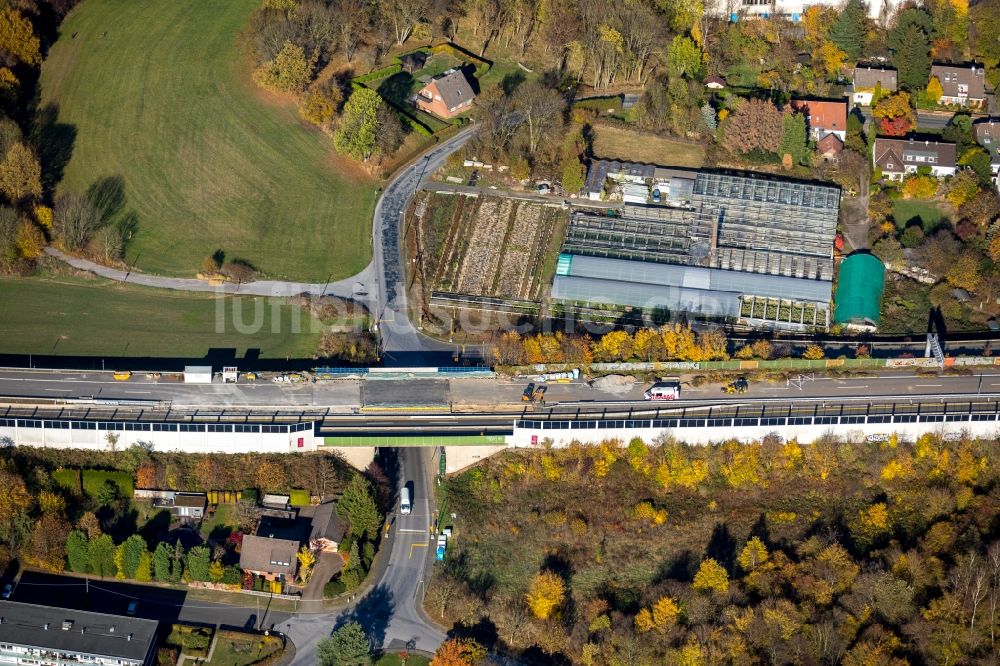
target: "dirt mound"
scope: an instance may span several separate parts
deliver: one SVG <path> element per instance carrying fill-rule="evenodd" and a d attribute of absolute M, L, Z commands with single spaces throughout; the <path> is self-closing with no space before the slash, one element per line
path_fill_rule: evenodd
<path fill-rule="evenodd" d="M 616 394 L 626 394 L 629 392 L 636 381 L 636 377 L 629 375 L 608 375 L 592 380 L 589 385 L 595 389 L 601 391 Z"/>

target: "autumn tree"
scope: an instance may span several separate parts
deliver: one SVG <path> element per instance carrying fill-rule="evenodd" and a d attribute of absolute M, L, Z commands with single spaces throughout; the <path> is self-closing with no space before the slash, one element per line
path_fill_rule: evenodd
<path fill-rule="evenodd" d="M 35 35 L 32 23 L 18 11 L 11 7 L 5 7 L 0 12 L 0 52 L 6 65 L 12 66 L 19 62 L 29 66 L 35 66 L 41 64 L 40 39 Z"/>
<path fill-rule="evenodd" d="M 303 545 L 295 555 L 299 563 L 299 570 L 298 575 L 300 580 L 303 584 L 307 583 L 311 575 L 313 567 L 316 561 L 315 554 L 311 551 L 307 545 Z"/>
<path fill-rule="evenodd" d="M 317 54 L 313 54 L 312 58 L 307 58 L 302 47 L 295 44 L 287 40 L 274 58 L 263 63 L 253 72 L 253 80 L 262 87 L 275 92 L 299 94 L 305 89 L 312 77 L 312 71 L 316 64 Z"/>
<path fill-rule="evenodd" d="M 729 583 L 728 572 L 718 561 L 713 558 L 707 558 L 700 563 L 698 570 L 695 575 L 692 585 L 696 590 L 706 590 L 721 593 L 725 593 L 728 589 Z"/>
<path fill-rule="evenodd" d="M 54 213 L 54 227 L 57 237 L 68 250 L 73 251 L 78 250 L 83 247 L 100 227 L 102 222 L 100 213 L 86 196 L 74 194 L 63 194 L 56 201 Z"/>
<path fill-rule="evenodd" d="M 928 101 L 935 102 L 943 96 L 943 88 L 940 81 L 937 76 L 931 76 L 925 90 L 925 96 Z"/>
<path fill-rule="evenodd" d="M 529 153 L 536 153 L 543 138 L 556 134 L 556 128 L 562 124 L 562 112 L 565 107 L 565 100 L 559 92 L 546 86 L 538 81 L 532 81 L 518 86 L 512 94 L 516 111 L 519 115 L 527 134 L 527 146 Z"/>
<path fill-rule="evenodd" d="M 31 504 L 31 497 L 22 478 L 17 474 L 7 471 L 4 465 L 0 462 L 0 488 L 5 489 L 0 494 L 0 538 L 7 546 L 9 550 L 13 550 L 16 544 L 23 539 L 27 531 L 28 522 L 28 514 Z"/>
<path fill-rule="evenodd" d="M 331 122 L 342 99 L 340 88 L 334 85 L 316 87 L 309 91 L 299 108 L 300 116 L 319 127 L 325 127 Z"/>
<path fill-rule="evenodd" d="M 762 99 L 751 99 L 738 107 L 727 119 L 723 125 L 724 131 L 723 141 L 726 148 L 735 153 L 746 153 L 756 150 L 775 154 L 780 149 L 784 128 L 784 119 L 782 114 L 770 101 Z"/>
<path fill-rule="evenodd" d="M 538 619 L 547 620 L 554 616 L 563 605 L 566 593 L 565 584 L 562 578 L 550 571 L 543 571 L 533 577 L 526 595 L 526 601 L 530 610 Z"/>
<path fill-rule="evenodd" d="M 378 93 L 367 88 L 362 87 L 354 89 L 345 106 L 340 124 L 333 138 L 337 151 L 358 160 L 367 161 L 372 155 L 377 145 L 378 117 L 378 110 L 383 103 Z"/>
<path fill-rule="evenodd" d="M 916 126 L 916 115 L 911 103 L 911 99 L 908 93 L 900 91 L 894 95 L 883 97 L 873 109 L 872 114 L 878 120 L 881 133 L 891 136 L 903 136 Z"/>
<path fill-rule="evenodd" d="M 813 344 L 807 346 L 802 355 L 803 358 L 809 360 L 819 360 L 825 358 L 825 352 L 822 346 Z"/>
<path fill-rule="evenodd" d="M 769 559 L 769 554 L 765 545 L 759 537 L 755 536 L 748 540 L 738 557 L 737 560 L 743 570 L 748 572 L 752 571 Z"/>
<path fill-rule="evenodd" d="M 12 203 L 19 203 L 30 197 L 38 197 L 42 193 L 40 164 L 33 151 L 23 143 L 17 142 L 11 146 L 0 165 L 0 190 Z"/>
<path fill-rule="evenodd" d="M 701 79 L 703 72 L 703 55 L 701 50 L 690 37 L 682 35 L 677 35 L 672 40 L 667 50 L 667 70 L 670 76 L 691 79 Z"/>
<path fill-rule="evenodd" d="M 478 643 L 471 639 L 453 638 L 444 642 L 438 649 L 430 662 L 430 666 L 473 666 L 486 656 L 486 650 Z"/>
<path fill-rule="evenodd" d="M 59 512 L 51 511 L 42 514 L 41 518 L 36 522 L 32 535 L 29 548 L 24 555 L 29 564 L 51 571 L 62 571 L 65 565 L 66 553 L 66 543 L 70 530 L 70 526 Z"/>

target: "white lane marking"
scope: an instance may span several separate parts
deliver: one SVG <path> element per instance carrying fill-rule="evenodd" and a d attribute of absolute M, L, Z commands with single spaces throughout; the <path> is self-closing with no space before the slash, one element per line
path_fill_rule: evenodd
<path fill-rule="evenodd" d="M 916 384 L 913 386 L 918 387 L 940 387 L 943 385 L 941 384 Z"/>
<path fill-rule="evenodd" d="M 45 391 L 68 391 L 71 389 L 63 388 L 46 388 Z"/>
<path fill-rule="evenodd" d="M 853 390 L 861 388 L 868 388 L 867 384 L 862 386 L 836 386 L 833 388 L 849 390 Z"/>
<path fill-rule="evenodd" d="M 416 529 L 408 528 L 401 528 L 397 529 L 397 533 L 408 533 L 425 534 L 429 533 L 425 530 Z"/>

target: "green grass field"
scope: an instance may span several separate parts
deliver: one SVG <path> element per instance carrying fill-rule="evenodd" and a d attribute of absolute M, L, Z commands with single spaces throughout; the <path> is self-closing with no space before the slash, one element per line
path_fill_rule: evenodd
<path fill-rule="evenodd" d="M 176 292 L 121 285 L 102 280 L 72 280 L 0 279 L 0 353 L 141 357 L 150 356 L 202 357 L 212 348 L 235 349 L 238 358 L 249 349 L 259 349 L 261 358 L 310 358 L 316 349 L 321 332 L 319 322 L 298 306 L 287 304 L 284 300 L 252 297 L 216 299 L 210 295 Z"/>
<path fill-rule="evenodd" d="M 893 203 L 892 216 L 898 228 L 903 229 L 918 219 L 925 233 L 933 230 L 938 224 L 946 219 L 946 215 L 938 208 L 934 202 L 909 199 L 899 199 Z"/>
<path fill-rule="evenodd" d="M 60 35 L 44 64 L 41 79 L 41 106 L 56 106 L 58 124 L 50 133 L 73 145 L 60 190 L 84 192 L 101 178 L 122 178 L 125 201 L 121 214 L 134 210 L 139 224 L 126 254 L 141 270 L 165 274 L 193 275 L 205 256 L 221 248 L 228 258 L 244 258 L 268 276 L 289 279 L 337 279 L 357 273 L 371 260 L 370 227 L 376 187 L 359 168 L 338 158 L 329 139 L 300 120 L 291 100 L 277 100 L 258 91 L 248 77 L 247 57 L 240 48 L 240 35 L 259 0 L 88 0 L 75 9 L 60 28 Z M 53 153 L 65 152 L 67 145 L 50 148 Z"/>

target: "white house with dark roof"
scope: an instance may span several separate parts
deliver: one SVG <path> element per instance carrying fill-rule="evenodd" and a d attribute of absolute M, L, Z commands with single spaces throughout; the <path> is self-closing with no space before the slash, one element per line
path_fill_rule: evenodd
<path fill-rule="evenodd" d="M 97 666 L 146 666 L 154 663 L 158 621 L 126 616 L 121 616 L 4 600 L 0 602 L 0 664 L 60 665 L 71 664 L 89 664 Z"/>
<path fill-rule="evenodd" d="M 893 68 L 883 68 L 866 65 L 859 65 L 853 70 L 851 99 L 854 104 L 865 106 L 871 105 L 876 88 L 880 88 L 886 94 L 897 91 L 897 71 Z"/>
<path fill-rule="evenodd" d="M 931 174 L 939 178 L 954 175 L 956 171 L 956 144 L 924 140 L 876 137 L 873 154 L 873 164 L 875 168 L 880 169 L 884 177 L 893 180 L 902 180 L 907 174 L 916 173 L 920 167 L 928 167 Z"/>
<path fill-rule="evenodd" d="M 1000 119 L 991 118 L 984 120 L 978 121 L 973 124 L 973 133 L 978 143 L 989 153 L 991 166 L 991 172 L 996 176 L 1000 171 Z"/>
<path fill-rule="evenodd" d="M 940 82 L 942 89 L 942 96 L 937 100 L 938 104 L 957 105 L 978 108 L 984 105 L 986 96 L 985 79 L 985 69 L 979 65 L 934 64 L 931 70 L 931 77 L 936 77 Z"/>

